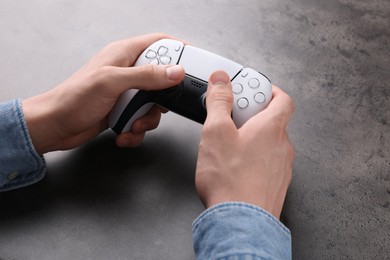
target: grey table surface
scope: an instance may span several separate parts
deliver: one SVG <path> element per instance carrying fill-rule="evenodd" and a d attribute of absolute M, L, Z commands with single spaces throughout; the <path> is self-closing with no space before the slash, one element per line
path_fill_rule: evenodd
<path fill-rule="evenodd" d="M 101 48 L 111 41 L 155 31 L 165 32 L 188 40 L 193 44 L 262 71 L 293 98 L 297 108 L 288 131 L 296 150 L 292 181 L 283 213 L 283 221 L 292 231 L 293 259 L 390 259 L 390 5 L 388 0 L 360 1 L 356 0 L 230 1 L 214 0 L 184 1 L 91 1 L 60 0 L 56 1 L 18 1 L 2 0 L 0 4 L 0 101 L 31 96 L 48 90 L 67 78 Z M 0 194 L 0 259 L 194 259 L 190 224 L 203 210 L 194 188 L 194 176 L 201 126 L 172 113 L 163 116 L 160 128 L 149 133 L 141 147 L 134 149 L 117 149 L 114 144 L 114 135 L 108 131 L 95 140 L 74 150 L 47 154 L 48 173 L 44 180 L 30 187 Z"/>

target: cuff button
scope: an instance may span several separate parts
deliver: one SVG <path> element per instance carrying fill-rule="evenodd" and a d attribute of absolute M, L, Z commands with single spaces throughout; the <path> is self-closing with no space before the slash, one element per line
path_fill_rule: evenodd
<path fill-rule="evenodd" d="M 12 172 L 8 174 L 7 178 L 10 182 L 11 181 L 15 179 L 19 176 L 19 172 L 17 171 L 12 171 Z"/>

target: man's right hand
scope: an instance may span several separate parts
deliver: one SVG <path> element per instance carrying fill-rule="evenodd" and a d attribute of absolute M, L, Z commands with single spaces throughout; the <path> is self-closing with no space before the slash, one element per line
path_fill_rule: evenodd
<path fill-rule="evenodd" d="M 294 110 L 290 97 L 279 88 L 273 85 L 273 98 L 268 107 L 247 121 L 241 128 L 237 129 L 231 117 L 233 98 L 229 75 L 222 71 L 216 71 L 210 76 L 206 100 L 207 116 L 202 133 L 196 172 L 196 189 L 204 205 L 208 208 L 221 202 L 236 201 L 249 203 L 259 206 L 279 218 L 281 213 L 287 190 L 292 178 L 292 163 L 294 156 L 294 151 L 287 134 L 286 129 Z"/>

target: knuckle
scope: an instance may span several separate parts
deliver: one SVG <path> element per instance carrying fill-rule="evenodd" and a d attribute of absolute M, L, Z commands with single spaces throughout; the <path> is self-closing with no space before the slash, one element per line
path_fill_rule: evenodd
<path fill-rule="evenodd" d="M 161 32 L 154 32 L 149 34 L 151 35 L 151 36 L 157 39 L 161 39 L 170 37 L 168 35 Z"/>
<path fill-rule="evenodd" d="M 130 58 L 128 54 L 127 56 L 125 50 L 127 45 L 125 40 L 120 40 L 109 43 L 99 52 L 100 58 L 107 62 L 104 64 L 110 64 L 118 66 L 128 65 L 129 62 L 131 58 Z"/>
<path fill-rule="evenodd" d="M 211 92 L 210 90 L 208 94 L 210 101 L 212 101 L 214 103 L 222 102 L 225 103 L 232 103 L 233 101 L 233 95 L 231 91 L 229 91 L 229 88 L 213 88 Z"/>
<path fill-rule="evenodd" d="M 116 40 L 118 41 L 114 41 L 108 44 L 107 44 L 105 48 L 108 49 L 117 49 L 119 47 L 123 46 L 123 45 L 125 41 L 126 40 Z"/>
<path fill-rule="evenodd" d="M 289 95 L 286 94 L 286 103 L 288 106 L 291 113 L 293 113 L 295 111 L 295 107 L 294 103 L 292 99 Z"/>
<path fill-rule="evenodd" d="M 274 115 L 274 116 L 270 121 L 269 126 L 269 130 L 274 133 L 280 133 L 280 135 L 284 135 L 285 129 L 286 128 L 285 119 L 280 115 Z"/>
<path fill-rule="evenodd" d="M 284 103 L 288 109 L 288 111 L 291 115 L 295 110 L 295 106 L 292 99 L 286 92 L 282 92 L 283 97 L 284 99 Z"/>
<path fill-rule="evenodd" d="M 291 159 L 291 163 L 295 158 L 295 151 L 294 146 L 290 143 L 292 142 L 289 142 L 288 151 L 289 156 Z"/>
<path fill-rule="evenodd" d="M 292 181 L 293 178 L 292 169 L 291 167 L 289 171 L 288 170 L 287 181 L 289 185 L 290 185 Z"/>
<path fill-rule="evenodd" d="M 117 49 L 120 45 L 120 41 L 114 41 L 116 42 L 107 43 L 109 44 L 105 45 L 99 53 L 101 54 L 104 53 L 111 53 Z"/>

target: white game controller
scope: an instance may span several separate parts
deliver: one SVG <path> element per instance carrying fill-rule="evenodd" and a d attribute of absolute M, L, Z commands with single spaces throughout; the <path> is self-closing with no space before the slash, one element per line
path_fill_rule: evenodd
<path fill-rule="evenodd" d="M 174 64 L 181 65 L 185 70 L 186 75 L 183 81 L 178 85 L 164 90 L 152 91 L 148 91 L 133 89 L 127 91 L 121 95 L 110 114 L 109 119 L 109 126 L 118 134 L 125 132 L 130 130 L 134 121 L 143 116 L 150 110 L 153 104 L 157 104 L 171 111 L 200 123 L 203 124 L 207 115 L 205 104 L 205 95 L 207 90 L 208 80 L 209 76 L 216 70 L 224 70 L 230 76 L 234 98 L 232 118 L 237 128 L 241 127 L 247 120 L 267 107 L 272 97 L 272 87 L 268 78 L 262 74 L 250 68 L 245 68 L 241 65 L 228 59 L 207 51 L 188 45 L 176 40 L 168 39 L 163 39 L 154 43 L 145 50 L 139 57 L 134 66 L 139 66 L 149 64 L 163 65 Z"/>

